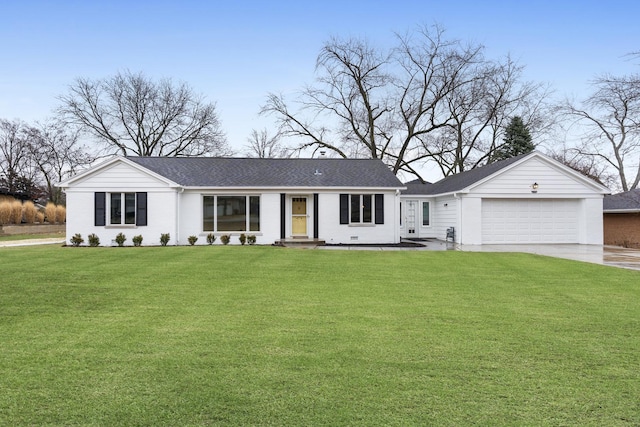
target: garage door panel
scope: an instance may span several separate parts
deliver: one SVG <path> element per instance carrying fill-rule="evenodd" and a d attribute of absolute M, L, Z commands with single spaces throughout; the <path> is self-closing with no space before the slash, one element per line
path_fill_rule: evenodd
<path fill-rule="evenodd" d="M 482 206 L 482 243 L 578 243 L 578 223 L 579 201 L 567 200 L 539 199 L 534 200 L 524 199 L 483 199 Z"/>

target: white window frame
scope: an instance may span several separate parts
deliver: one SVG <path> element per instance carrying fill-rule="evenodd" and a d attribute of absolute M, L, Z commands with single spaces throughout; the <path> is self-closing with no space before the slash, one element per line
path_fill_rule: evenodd
<path fill-rule="evenodd" d="M 217 235 L 239 233 L 246 233 L 257 234 L 261 233 L 262 198 L 260 194 L 202 194 L 201 197 L 201 221 L 200 221 L 202 233 L 213 233 Z M 218 230 L 218 197 L 245 197 L 245 230 Z M 205 230 L 204 223 L 204 203 L 205 197 L 213 197 L 213 230 Z M 251 230 L 251 197 L 258 197 L 258 230 Z"/>
<path fill-rule="evenodd" d="M 105 199 L 105 207 L 107 215 L 106 227 L 136 227 L 137 211 L 138 208 L 137 203 L 137 199 L 136 192 L 127 191 L 125 192 L 107 192 Z M 120 195 L 121 208 L 120 217 L 120 223 L 113 223 L 112 220 L 112 208 L 111 210 L 112 197 L 115 193 Z M 126 223 L 126 194 L 133 194 L 133 223 Z"/>

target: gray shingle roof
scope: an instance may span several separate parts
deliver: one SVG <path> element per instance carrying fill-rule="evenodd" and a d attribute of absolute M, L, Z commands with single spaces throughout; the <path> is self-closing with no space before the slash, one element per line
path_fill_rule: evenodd
<path fill-rule="evenodd" d="M 407 189 L 402 191 L 402 194 L 415 195 L 433 195 L 450 193 L 460 191 L 518 161 L 530 153 L 513 157 L 487 165 L 446 177 L 435 183 L 427 183 L 423 184 L 417 180 L 406 183 Z"/>
<path fill-rule="evenodd" d="M 401 188 L 405 187 L 382 161 L 373 159 L 274 159 L 240 158 L 190 157 L 128 157 L 126 158 L 182 186 L 189 187 L 349 187 Z"/>
<path fill-rule="evenodd" d="M 603 202 L 603 208 L 605 212 L 608 211 L 622 210 L 629 211 L 640 211 L 640 189 L 636 189 L 625 192 L 612 195 L 605 195 Z"/>

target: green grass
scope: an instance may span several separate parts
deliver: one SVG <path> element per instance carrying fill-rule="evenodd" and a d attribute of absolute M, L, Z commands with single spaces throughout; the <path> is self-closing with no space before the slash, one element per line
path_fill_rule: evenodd
<path fill-rule="evenodd" d="M 40 239 L 59 238 L 63 240 L 65 239 L 65 233 L 44 233 L 42 234 L 27 234 L 5 235 L 0 235 L 0 242 L 8 241 L 25 240 L 36 239 Z"/>
<path fill-rule="evenodd" d="M 387 251 L 334 251 L 248 247 L 65 248 L 49 247 L 0 248 L 0 425 L 166 426 L 229 425 L 553 425 L 640 425 L 640 272 L 523 254 Z"/>

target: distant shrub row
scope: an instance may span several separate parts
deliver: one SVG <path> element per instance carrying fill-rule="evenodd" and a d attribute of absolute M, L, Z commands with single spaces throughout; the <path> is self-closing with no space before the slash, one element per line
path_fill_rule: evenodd
<path fill-rule="evenodd" d="M 25 223 L 28 224 L 43 223 L 47 222 L 51 224 L 63 224 L 66 219 L 66 208 L 61 205 L 56 205 L 50 202 L 42 209 L 38 209 L 32 201 L 25 201 L 24 203 L 18 200 L 9 200 L 5 199 L 0 202 L 0 225 L 17 224 Z"/>

